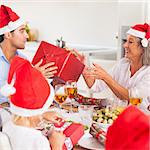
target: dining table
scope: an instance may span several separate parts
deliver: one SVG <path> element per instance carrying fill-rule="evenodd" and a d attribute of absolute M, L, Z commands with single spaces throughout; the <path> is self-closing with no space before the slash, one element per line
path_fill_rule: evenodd
<path fill-rule="evenodd" d="M 78 123 L 80 123 L 86 126 L 88 126 L 88 128 L 89 129 L 85 130 L 84 134 L 78 142 L 73 148 L 73 150 L 87 150 L 85 149 L 92 150 L 104 150 L 104 145 L 101 143 L 89 133 L 90 127 L 92 125 L 93 119 L 92 121 L 93 106 L 87 106 L 85 105 L 83 106 L 89 108 L 85 110 L 84 111 L 82 105 L 80 105 L 77 112 L 74 112 L 63 109 L 59 107 L 55 107 L 51 108 L 51 111 L 54 111 L 61 115 L 64 119 L 66 121 Z"/>

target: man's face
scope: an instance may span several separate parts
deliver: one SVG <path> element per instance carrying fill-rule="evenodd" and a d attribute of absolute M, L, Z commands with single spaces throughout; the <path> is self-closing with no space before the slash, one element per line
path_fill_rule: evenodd
<path fill-rule="evenodd" d="M 13 47 L 15 47 L 17 49 L 24 49 L 25 48 L 25 44 L 27 40 L 28 36 L 28 34 L 27 34 L 25 29 L 25 25 L 23 25 L 17 28 L 17 29 L 12 32 L 11 33 L 12 37 L 11 35 L 10 41 Z"/>

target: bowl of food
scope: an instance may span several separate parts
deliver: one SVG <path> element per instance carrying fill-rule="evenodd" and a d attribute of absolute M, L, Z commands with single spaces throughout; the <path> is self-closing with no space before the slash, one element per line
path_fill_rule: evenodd
<path fill-rule="evenodd" d="M 97 110 L 93 112 L 93 121 L 99 125 L 99 127 L 106 131 L 108 131 L 106 130 L 110 127 L 108 126 L 111 126 L 114 121 L 115 120 L 116 120 L 118 116 L 123 110 L 124 109 L 117 108 L 113 109 L 109 108 L 102 108 L 104 109 Z"/>

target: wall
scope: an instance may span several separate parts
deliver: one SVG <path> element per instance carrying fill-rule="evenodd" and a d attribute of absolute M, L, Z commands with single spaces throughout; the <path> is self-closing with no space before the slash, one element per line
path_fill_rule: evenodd
<path fill-rule="evenodd" d="M 117 40 L 115 39 L 116 33 L 118 29 L 117 14 L 117 2 L 87 2 L 81 1 L 83 2 L 77 1 L 69 2 L 45 1 L 30 1 L 16 0 L 15 2 L 11 2 L 3 1 L 10 6 L 21 16 L 25 18 L 29 22 L 31 26 L 38 28 L 40 32 L 40 39 L 49 40 L 54 41 L 62 35 L 66 41 L 70 43 L 75 43 L 86 45 L 98 45 L 117 46 Z"/>
<path fill-rule="evenodd" d="M 118 51 L 118 59 L 123 56 L 124 52 L 123 52 L 124 50 L 122 46 L 123 40 L 124 39 L 126 38 L 126 31 L 128 30 L 128 26 L 132 26 L 136 24 L 142 24 L 146 21 L 147 11 L 146 13 L 147 4 L 146 0 L 119 0 L 118 5 L 118 11 L 119 19 L 118 21 L 119 25 L 118 32 L 119 30 Z M 122 27 L 123 26 L 125 27 Z"/>
<path fill-rule="evenodd" d="M 68 1 L 60 0 L 54 0 L 56 1 L 48 0 L 44 1 L 40 0 L 14 0 L 16 1 L 10 0 L 1 0 L 1 2 L 10 6 L 21 16 L 25 18 L 29 23 L 31 27 L 39 28 L 40 35 L 39 40 L 43 40 L 54 41 L 61 36 L 69 43 L 85 45 L 90 45 L 114 47 L 118 47 L 118 40 L 115 38 L 118 33 L 120 26 L 125 24 L 130 25 L 139 22 L 143 22 L 143 6 L 141 2 L 135 2 L 138 0 L 132 0 L 133 2 L 129 1 L 117 0 L 95 0 L 91 1 L 85 0 L 72 0 Z"/>

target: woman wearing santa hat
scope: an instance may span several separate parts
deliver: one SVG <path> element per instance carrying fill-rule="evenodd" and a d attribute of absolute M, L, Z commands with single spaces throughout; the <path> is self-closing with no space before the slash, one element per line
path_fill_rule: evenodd
<path fill-rule="evenodd" d="M 13 57 L 17 55 L 21 56 L 21 57 L 25 58 L 18 49 L 23 49 L 25 48 L 25 44 L 27 40 L 28 36 L 25 29 L 25 22 L 10 8 L 6 6 L 2 5 L 0 7 L 0 67 L 0 87 L 4 85 L 5 81 L 7 80 L 8 72 L 10 66 L 10 62 Z M 35 67 L 36 69 L 40 70 L 43 75 L 48 78 L 53 77 L 53 76 L 57 71 L 57 67 L 53 65 L 55 64 L 52 62 L 40 67 L 40 64 L 43 62 L 39 62 Z M 8 99 L 7 98 L 0 95 L 0 104 L 8 101 Z"/>
<path fill-rule="evenodd" d="M 150 89 L 149 91 L 150 83 L 150 30 L 150 26 L 146 23 L 144 24 L 138 24 L 132 27 L 131 27 L 127 33 L 127 39 L 123 46 L 125 50 L 125 57 L 118 62 L 112 69 L 110 74 L 105 71 L 102 67 L 96 64 L 93 64 L 93 67 L 88 72 L 89 68 L 86 68 L 83 73 L 83 75 L 88 86 L 94 91 L 99 92 L 107 88 L 111 89 L 112 92 L 115 97 L 115 99 L 119 100 L 119 99 L 123 101 L 128 102 L 130 97 L 139 97 L 143 99 L 142 104 L 141 102 L 140 108 L 150 114 L 150 110 L 148 106 L 150 105 Z"/>
<path fill-rule="evenodd" d="M 48 109 L 53 101 L 54 95 L 54 91 L 52 86 L 48 82 L 42 74 L 30 64 L 30 62 L 20 57 L 15 56 L 11 62 L 7 83 L 0 89 L 1 94 L 5 96 L 10 96 L 10 110 L 12 114 L 12 119 L 8 121 L 4 124 L 2 129 L 8 136 L 13 149 L 37 150 L 50 150 L 51 148 L 54 150 L 62 150 L 65 140 L 65 135 L 61 132 L 54 131 L 53 129 L 49 130 L 51 131 L 48 135 L 48 140 L 41 130 L 39 130 L 41 126 L 41 122 L 46 118 L 42 115 L 49 110 Z"/>

